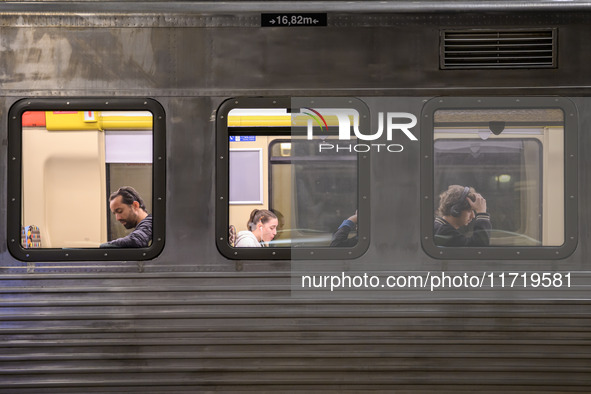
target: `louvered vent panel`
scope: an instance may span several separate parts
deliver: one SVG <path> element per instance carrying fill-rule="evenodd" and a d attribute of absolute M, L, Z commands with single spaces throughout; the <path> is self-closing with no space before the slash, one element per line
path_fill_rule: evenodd
<path fill-rule="evenodd" d="M 557 68 L 556 58 L 557 34 L 557 29 L 537 29 L 535 30 L 500 30 L 495 31 L 483 30 L 461 31 L 441 31 L 441 42 L 440 65 L 442 69 L 469 69 L 520 68 Z"/>

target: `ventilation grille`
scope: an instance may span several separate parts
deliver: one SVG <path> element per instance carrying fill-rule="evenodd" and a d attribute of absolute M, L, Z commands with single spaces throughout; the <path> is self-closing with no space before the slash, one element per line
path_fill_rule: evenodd
<path fill-rule="evenodd" d="M 441 42 L 440 65 L 442 69 L 463 69 L 526 68 L 557 68 L 556 55 L 556 39 L 557 33 L 556 29 L 542 29 L 540 30 L 514 30 L 492 31 L 482 30 L 460 31 L 441 31 Z"/>

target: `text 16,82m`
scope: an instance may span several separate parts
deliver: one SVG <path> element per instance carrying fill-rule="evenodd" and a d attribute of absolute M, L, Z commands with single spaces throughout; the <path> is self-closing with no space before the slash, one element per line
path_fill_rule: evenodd
<path fill-rule="evenodd" d="M 327 26 L 327 13 L 283 13 L 281 14 L 262 14 L 261 23 L 262 27 L 284 27 Z"/>

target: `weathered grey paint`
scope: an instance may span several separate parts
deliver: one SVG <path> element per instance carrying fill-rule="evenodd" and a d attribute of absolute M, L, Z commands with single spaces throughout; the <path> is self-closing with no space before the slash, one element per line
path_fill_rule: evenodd
<path fill-rule="evenodd" d="M 591 385 L 589 276 L 590 234 L 586 201 L 591 192 L 591 163 L 583 148 L 589 145 L 591 79 L 588 72 L 591 5 L 587 2 L 380 2 L 138 3 L 94 2 L 1 4 L 0 9 L 0 125 L 6 125 L 9 106 L 24 97 L 154 97 L 167 113 L 167 188 L 166 245 L 160 257 L 147 261 L 21 263 L 8 254 L 6 237 L 7 129 L 0 126 L 0 392 L 169 392 L 252 391 L 258 392 L 319 391 L 391 392 L 395 390 L 448 391 L 588 391 Z M 424 100 L 440 95 L 555 95 L 571 96 L 579 111 L 579 243 L 572 256 L 541 266 L 573 272 L 577 278 L 575 291 L 517 291 L 504 294 L 462 291 L 431 294 L 415 291 L 335 296 L 320 291 L 317 297 L 291 294 L 292 264 L 287 261 L 233 261 L 222 257 L 215 247 L 215 110 L 224 99 L 235 96 L 365 96 L 377 111 L 395 105 L 405 112 L 420 113 Z M 370 250 L 358 260 L 330 262 L 330 269 L 372 271 L 391 261 L 391 272 L 441 270 L 541 269 L 538 261 L 495 261 L 473 262 L 431 259 L 420 247 L 420 147 L 410 144 L 404 156 L 375 155 L 372 159 L 372 206 Z M 550 25 L 559 29 L 559 69 L 534 70 L 439 71 L 439 28 L 519 27 L 528 28 Z M 328 28 L 259 28 L 260 12 L 265 11 L 330 11 Z"/>

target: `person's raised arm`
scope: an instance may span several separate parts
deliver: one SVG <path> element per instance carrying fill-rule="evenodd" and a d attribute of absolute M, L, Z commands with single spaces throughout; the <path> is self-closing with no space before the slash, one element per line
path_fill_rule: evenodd
<path fill-rule="evenodd" d="M 467 197 L 466 199 L 468 202 L 471 208 L 472 209 L 477 213 L 485 213 L 487 212 L 487 208 L 486 201 L 482 195 L 478 193 L 475 193 L 475 201 L 473 201 L 469 198 Z"/>

